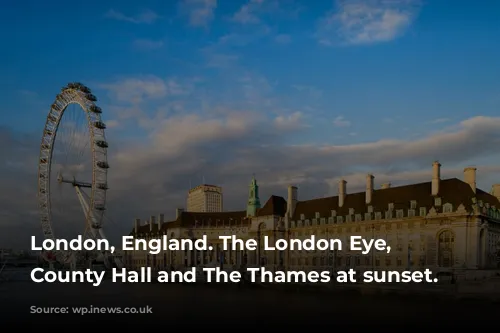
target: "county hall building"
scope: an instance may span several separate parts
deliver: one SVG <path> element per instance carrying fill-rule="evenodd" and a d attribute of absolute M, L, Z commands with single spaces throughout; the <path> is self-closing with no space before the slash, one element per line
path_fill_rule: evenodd
<path fill-rule="evenodd" d="M 440 179 L 441 164 L 434 162 L 429 182 L 393 187 L 389 184 L 384 184 L 377 190 L 374 185 L 374 175 L 366 175 L 366 191 L 350 194 L 346 181 L 341 179 L 338 184 L 338 196 L 300 201 L 297 187 L 289 185 L 287 198 L 272 195 L 262 206 L 259 196 L 259 187 L 255 178 L 250 183 L 246 211 L 224 212 L 191 212 L 178 209 L 175 220 L 166 222 L 162 213 L 158 218 L 152 216 L 144 222 L 137 218 L 131 234 L 137 238 L 151 239 L 166 235 L 170 238 L 199 238 L 206 234 L 213 251 L 165 251 L 155 256 L 144 251 L 126 251 L 124 255 L 125 266 L 134 269 L 145 266 L 161 269 L 216 265 L 225 268 L 251 267 L 262 266 L 270 270 L 336 271 L 354 267 L 357 271 L 382 269 L 401 270 L 430 268 L 436 271 L 475 271 L 496 268 L 500 242 L 500 185 L 493 185 L 490 194 L 476 187 L 476 168 L 466 168 L 462 179 Z M 341 239 L 344 245 L 342 251 L 307 251 L 301 250 L 263 251 L 263 237 L 267 235 L 273 245 L 277 239 L 306 239 L 313 235 L 320 238 Z M 384 239 L 392 249 L 390 253 L 372 251 L 366 255 L 349 250 L 349 237 L 355 235 L 370 239 Z M 241 239 L 255 239 L 259 244 L 256 251 L 222 251 L 220 235 L 235 235 Z"/>

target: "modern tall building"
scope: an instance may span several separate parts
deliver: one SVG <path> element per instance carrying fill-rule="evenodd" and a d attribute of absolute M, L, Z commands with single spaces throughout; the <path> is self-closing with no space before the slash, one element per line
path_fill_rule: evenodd
<path fill-rule="evenodd" d="M 223 197 L 222 188 L 218 186 L 212 185 L 203 184 L 189 190 L 187 200 L 187 212 L 223 212 Z"/>

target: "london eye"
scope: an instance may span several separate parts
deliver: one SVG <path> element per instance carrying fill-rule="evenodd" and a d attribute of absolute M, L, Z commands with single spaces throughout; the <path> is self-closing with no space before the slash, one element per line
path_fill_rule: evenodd
<path fill-rule="evenodd" d="M 89 88 L 80 83 L 70 83 L 62 88 L 51 107 L 46 120 L 41 142 L 38 166 L 38 202 L 42 228 L 45 239 L 56 239 L 56 232 L 60 235 L 67 227 L 80 228 L 79 232 L 84 238 L 101 239 L 106 239 L 102 227 L 106 207 L 107 177 L 109 165 L 107 158 L 108 143 L 105 134 L 106 124 L 101 120 L 102 109 L 95 104 L 97 100 Z M 59 250 L 55 255 L 59 263 L 68 263 L 76 254 Z M 73 198 L 73 206 L 69 203 Z"/>

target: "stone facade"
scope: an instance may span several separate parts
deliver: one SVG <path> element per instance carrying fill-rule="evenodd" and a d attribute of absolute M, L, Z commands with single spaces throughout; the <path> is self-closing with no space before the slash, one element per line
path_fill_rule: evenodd
<path fill-rule="evenodd" d="M 186 203 L 186 210 L 190 212 L 223 212 L 223 192 L 221 187 L 213 185 L 203 184 L 189 190 Z"/>

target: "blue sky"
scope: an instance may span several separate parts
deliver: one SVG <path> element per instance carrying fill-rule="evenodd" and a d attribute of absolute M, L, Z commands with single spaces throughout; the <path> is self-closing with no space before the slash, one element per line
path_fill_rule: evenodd
<path fill-rule="evenodd" d="M 112 170 L 110 182 L 115 182 L 115 194 L 110 194 L 110 204 L 120 205 L 132 196 L 128 186 L 154 198 L 131 206 L 129 211 L 117 213 L 115 218 L 132 220 L 135 214 L 156 214 L 158 209 L 169 212 L 183 203 L 186 187 L 201 180 L 222 184 L 230 195 L 227 209 L 244 206 L 247 183 L 254 171 L 261 182 L 263 197 L 284 190 L 287 183 L 297 183 L 305 198 L 335 193 L 334 180 L 341 176 L 355 178 L 368 170 L 396 183 L 426 180 L 433 160 L 438 158 L 449 171 L 443 175 L 460 177 L 461 167 L 472 164 L 478 166 L 479 183 L 488 190 L 492 182 L 500 181 L 498 162 L 500 87 L 500 26 L 498 22 L 500 2 L 494 1 L 442 1 L 383 0 L 377 1 L 325 1 L 261 0 L 241 1 L 185 0 L 126 2 L 119 1 L 63 2 L 8 1 L 0 13 L 0 35 L 5 46 L 0 55 L 2 128 L 9 140 L 26 146 L 21 157 L 19 149 L 5 148 L 5 153 L 26 164 L 25 170 L 16 170 L 19 178 L 30 179 L 36 176 L 37 145 L 49 107 L 62 86 L 71 81 L 81 81 L 93 89 L 105 111 L 103 118 L 108 124 Z M 27 184 L 20 195 L 29 197 L 31 191 L 36 191 L 34 183 Z M 119 180 L 137 178 L 137 184 L 124 186 Z M 37 218 L 12 214 L 12 220 L 28 220 Z"/>
<path fill-rule="evenodd" d="M 488 1 L 489 6 L 480 7 L 469 1 L 444 1 L 405 5 L 406 0 L 394 7 L 408 22 L 381 23 L 372 29 L 394 29 L 389 34 L 394 40 L 385 41 L 375 35 L 363 45 L 324 46 L 321 39 L 340 44 L 345 42 L 331 29 L 321 28 L 323 18 L 336 8 L 335 3 L 327 1 L 309 2 L 281 2 L 250 4 L 248 18 L 237 21 L 238 11 L 246 2 L 222 1 L 212 8 L 202 3 L 187 5 L 171 2 L 141 2 L 140 6 L 133 2 L 104 2 L 67 6 L 55 0 L 51 5 L 34 2 L 11 4 L 1 13 L 2 39 L 9 47 L 0 54 L 3 77 L 6 83 L 1 92 L 5 108 L 23 110 L 1 120 L 21 130 L 38 130 L 45 114 L 24 98 L 19 98 L 20 90 L 38 93 L 46 106 L 62 85 L 73 78 L 83 81 L 95 89 L 100 84 L 126 77 L 153 75 L 160 77 L 203 77 L 214 91 L 219 89 L 222 99 L 231 100 L 224 92 L 230 91 L 228 73 L 218 68 L 207 68 L 211 61 L 229 61 L 242 70 L 265 76 L 277 95 L 283 98 L 283 107 L 299 110 L 312 100 L 292 96 L 297 94 L 293 86 L 311 86 L 323 93 L 316 102 L 314 115 L 331 118 L 348 115 L 353 126 L 349 130 L 366 133 L 355 140 L 373 139 L 392 127 L 383 123 L 375 129 L 367 118 L 391 119 L 401 117 L 412 123 L 412 127 L 420 128 L 422 124 L 440 118 L 457 120 L 479 114 L 494 115 L 498 106 L 499 49 L 500 29 L 497 21 L 499 6 L 495 1 Z M 212 14 L 190 23 L 190 15 L 196 20 L 194 10 L 205 6 Z M 311 141 L 332 141 L 322 135 L 310 137 Z M 397 137 L 407 135 L 400 127 Z M 322 120 L 317 125 L 325 129 L 326 122 Z M 27 112 L 32 121 L 26 122 Z"/>

